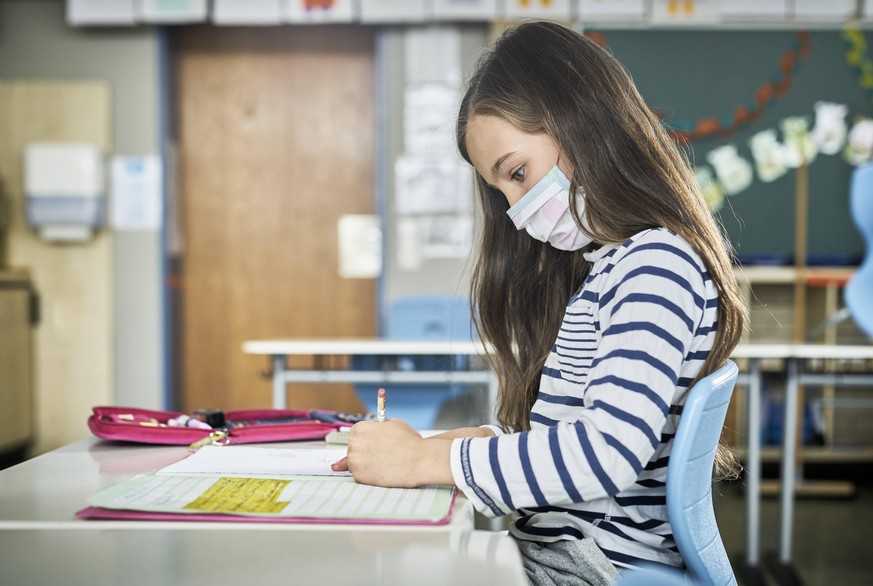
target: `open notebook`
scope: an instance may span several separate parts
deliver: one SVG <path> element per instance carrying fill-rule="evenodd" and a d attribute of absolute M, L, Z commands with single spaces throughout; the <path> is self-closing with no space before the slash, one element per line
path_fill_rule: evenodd
<path fill-rule="evenodd" d="M 449 522 L 456 493 L 455 488 L 438 486 L 409 489 L 375 487 L 356 483 L 349 475 L 330 472 L 329 463 L 338 456 L 325 450 L 298 450 L 228 446 L 203 448 L 195 454 L 154 474 L 138 476 L 104 490 L 87 500 L 91 506 L 78 512 L 77 516 L 88 519 L 116 519 L 325 523 L 441 524 Z"/>

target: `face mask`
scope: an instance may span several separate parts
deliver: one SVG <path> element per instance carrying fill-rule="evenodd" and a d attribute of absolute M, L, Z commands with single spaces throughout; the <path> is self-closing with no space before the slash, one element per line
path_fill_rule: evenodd
<path fill-rule="evenodd" d="M 567 251 L 577 250 L 592 242 L 590 238 L 583 234 L 574 221 L 569 208 L 569 181 L 557 165 L 506 212 L 518 229 L 525 229 L 533 238 L 550 244 L 555 248 Z M 581 192 L 577 196 L 578 215 L 584 221 L 584 203 Z"/>

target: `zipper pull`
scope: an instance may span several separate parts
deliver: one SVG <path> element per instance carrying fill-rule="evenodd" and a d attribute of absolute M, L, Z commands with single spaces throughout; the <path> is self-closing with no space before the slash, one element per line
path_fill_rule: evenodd
<path fill-rule="evenodd" d="M 195 452 L 200 448 L 207 445 L 226 445 L 230 443 L 230 438 L 226 431 L 213 431 L 207 436 L 189 445 L 188 448 L 191 452 Z"/>

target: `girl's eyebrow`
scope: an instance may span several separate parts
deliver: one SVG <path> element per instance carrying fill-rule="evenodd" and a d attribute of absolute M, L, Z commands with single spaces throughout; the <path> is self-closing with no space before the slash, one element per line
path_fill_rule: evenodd
<path fill-rule="evenodd" d="M 517 153 L 517 151 L 513 151 L 503 155 L 497 159 L 492 168 L 492 173 L 495 177 L 498 175 L 500 167 L 506 159 L 513 155 Z"/>

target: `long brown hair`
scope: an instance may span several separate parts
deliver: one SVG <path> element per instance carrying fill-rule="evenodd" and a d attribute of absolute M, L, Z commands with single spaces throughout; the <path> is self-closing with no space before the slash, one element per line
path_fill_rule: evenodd
<path fill-rule="evenodd" d="M 695 382 L 724 364 L 741 337 L 746 311 L 731 267 L 730 247 L 700 193 L 689 162 L 642 99 L 625 68 L 605 49 L 571 29 L 553 22 L 526 22 L 506 31 L 478 62 L 461 103 L 457 126 L 457 143 L 462 156 L 470 163 L 466 142 L 467 122 L 475 115 L 498 116 L 526 132 L 547 134 L 556 142 L 570 170 L 571 209 L 575 212 L 577 188 L 584 188 L 588 234 L 597 243 L 620 243 L 646 228 L 665 227 L 682 236 L 702 258 L 718 292 L 718 321 L 714 345 Z M 498 421 L 510 430 L 529 430 L 529 415 L 538 392 L 541 369 L 556 338 L 569 297 L 578 290 L 591 267 L 581 252 L 564 252 L 517 231 L 505 214 L 509 204 L 477 174 L 477 189 L 483 222 L 470 291 L 475 326 L 481 338 L 495 348 L 489 360 L 500 381 Z M 722 448 L 715 459 L 719 476 L 735 475 L 739 467 L 728 451 Z"/>

